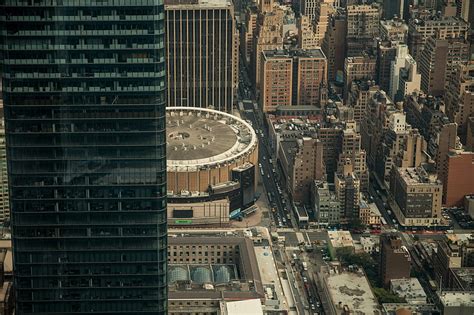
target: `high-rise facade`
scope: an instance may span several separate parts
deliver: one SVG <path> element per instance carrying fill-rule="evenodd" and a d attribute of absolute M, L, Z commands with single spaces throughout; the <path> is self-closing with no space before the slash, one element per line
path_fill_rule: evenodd
<path fill-rule="evenodd" d="M 433 37 L 428 39 L 425 44 L 425 47 L 421 53 L 420 60 L 421 88 L 425 93 L 435 96 L 442 96 L 446 91 L 446 83 L 455 70 L 455 66 L 468 61 L 470 57 L 469 50 L 469 45 L 465 40 L 451 39 L 441 39 Z"/>
<path fill-rule="evenodd" d="M 383 285 L 388 287 L 391 279 L 397 279 L 408 278 L 410 277 L 411 263 L 411 258 L 407 249 L 403 247 L 401 239 L 395 234 L 383 234 L 380 238 L 380 246 L 381 250 L 380 261 L 380 274 Z"/>
<path fill-rule="evenodd" d="M 5 129 L 4 118 L 3 103 L 2 99 L 0 99 L 0 224 L 3 223 L 8 222 L 10 218 L 9 196 L 8 189 L 8 173 L 7 169 L 6 148 Z M 1 98 L 1 91 L 0 93 L 0 98 Z"/>
<path fill-rule="evenodd" d="M 346 14 L 347 32 L 347 57 L 360 56 L 362 52 L 370 47 L 375 48 L 376 43 L 374 39 L 379 36 L 380 7 L 375 2 L 371 5 L 364 4 L 362 5 L 353 5 L 347 6 Z"/>
<path fill-rule="evenodd" d="M 5 51 L 3 84 L 12 221 L 13 258 L 15 271 L 16 314 L 167 314 L 167 269 L 165 95 L 164 9 L 162 0 L 115 0 L 101 1 L 39 0 L 34 2 L 7 0 L 0 2 L 0 27 L 4 33 L 2 47 Z"/>
<path fill-rule="evenodd" d="M 211 107 L 217 110 L 231 112 L 237 90 L 238 80 L 238 69 L 239 37 L 236 27 L 233 3 L 229 0 L 222 0 L 210 2 L 189 0 L 182 1 L 165 0 L 166 20 L 166 41 L 168 106 L 181 106 L 206 108 Z"/>

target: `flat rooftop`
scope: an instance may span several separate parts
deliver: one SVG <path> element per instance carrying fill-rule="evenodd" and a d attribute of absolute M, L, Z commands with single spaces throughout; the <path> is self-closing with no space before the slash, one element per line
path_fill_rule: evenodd
<path fill-rule="evenodd" d="M 230 0 L 166 0 L 164 1 L 165 7 L 166 9 L 171 8 L 183 8 L 187 6 L 192 6 L 194 9 L 199 8 L 222 7 L 227 7 L 232 6 L 232 1 Z"/>
<path fill-rule="evenodd" d="M 352 237 L 350 232 L 348 231 L 328 231 L 328 236 L 332 246 L 335 248 L 342 247 L 353 247 L 354 245 Z"/>
<path fill-rule="evenodd" d="M 252 127 L 247 123 L 238 117 L 219 111 L 208 109 L 185 107 L 168 107 L 166 110 L 167 158 L 168 168 L 181 167 L 197 167 L 230 161 L 239 156 L 245 154 L 257 145 L 257 140 L 256 135 Z"/>
<path fill-rule="evenodd" d="M 363 314 L 367 315 L 372 314 L 380 314 L 379 306 L 372 292 L 369 284 L 364 274 L 363 273 L 343 272 L 342 273 L 330 275 L 327 279 L 327 285 L 333 304 L 336 308 L 337 314 L 342 314 L 342 307 L 347 305 L 350 311 L 355 314 Z M 338 307 L 340 302 L 341 308 Z"/>
<path fill-rule="evenodd" d="M 438 293 L 440 300 L 444 307 L 453 307 L 463 305 L 469 307 L 474 307 L 474 292 L 456 291 L 445 291 L 440 294 L 441 293 Z"/>
<path fill-rule="evenodd" d="M 418 168 L 400 168 L 398 169 L 400 173 L 401 177 L 406 183 L 408 185 L 434 185 L 438 184 L 441 185 L 441 183 L 437 180 L 432 175 L 428 173 L 421 167 L 416 167 Z"/>
<path fill-rule="evenodd" d="M 321 48 L 317 48 L 315 49 L 310 49 L 306 50 L 300 49 L 290 49 L 292 50 L 282 49 L 264 50 L 263 53 L 266 58 L 287 58 L 298 57 L 309 58 L 326 59 L 326 57 L 323 52 Z"/>

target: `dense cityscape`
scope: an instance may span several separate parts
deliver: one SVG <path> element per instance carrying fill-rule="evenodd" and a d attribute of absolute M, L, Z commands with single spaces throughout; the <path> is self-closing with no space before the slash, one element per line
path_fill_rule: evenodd
<path fill-rule="evenodd" d="M 474 315 L 474 0 L 0 0 L 0 315 L 54 314 L 255 315 Z"/>

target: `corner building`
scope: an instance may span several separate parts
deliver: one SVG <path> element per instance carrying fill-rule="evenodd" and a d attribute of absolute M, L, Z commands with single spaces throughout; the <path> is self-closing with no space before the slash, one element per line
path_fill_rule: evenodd
<path fill-rule="evenodd" d="M 167 260 L 165 119 L 165 81 L 164 10 L 162 0 L 0 0 L 0 28 L 3 32 L 0 44 L 5 51 L 3 88 L 11 200 L 16 298 L 16 314 L 167 314 L 166 268 Z"/>

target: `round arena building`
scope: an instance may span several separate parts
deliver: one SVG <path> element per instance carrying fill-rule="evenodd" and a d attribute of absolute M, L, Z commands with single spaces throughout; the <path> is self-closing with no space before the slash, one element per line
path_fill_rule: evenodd
<path fill-rule="evenodd" d="M 257 137 L 251 125 L 239 118 L 230 114 L 210 109 L 190 107 L 167 107 L 166 111 L 167 155 L 167 183 L 168 195 L 194 195 L 208 192 L 211 186 L 232 182 L 231 174 L 234 169 L 250 163 L 255 166 L 258 162 L 258 142 Z"/>

